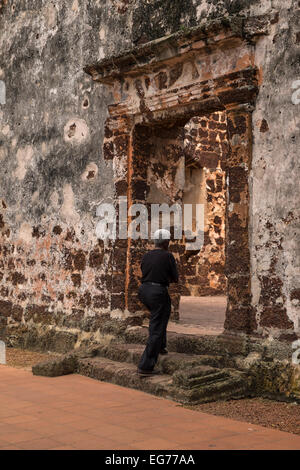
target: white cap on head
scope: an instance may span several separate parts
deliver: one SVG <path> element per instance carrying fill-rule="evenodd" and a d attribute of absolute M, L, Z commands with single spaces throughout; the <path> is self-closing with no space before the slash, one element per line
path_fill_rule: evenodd
<path fill-rule="evenodd" d="M 164 229 L 159 229 L 155 231 L 154 236 L 154 240 L 170 240 L 171 238 L 171 234 L 168 230 Z"/>

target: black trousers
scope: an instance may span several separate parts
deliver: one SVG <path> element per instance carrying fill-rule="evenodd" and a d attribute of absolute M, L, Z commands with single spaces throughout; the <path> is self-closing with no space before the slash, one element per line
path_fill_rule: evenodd
<path fill-rule="evenodd" d="M 171 311 L 171 300 L 167 288 L 159 285 L 154 285 L 149 283 L 145 283 L 140 286 L 138 294 L 141 301 L 150 311 L 149 334 L 147 344 L 139 363 L 138 368 L 143 370 L 152 371 L 156 363 L 161 350 L 166 347 L 166 330 Z"/>

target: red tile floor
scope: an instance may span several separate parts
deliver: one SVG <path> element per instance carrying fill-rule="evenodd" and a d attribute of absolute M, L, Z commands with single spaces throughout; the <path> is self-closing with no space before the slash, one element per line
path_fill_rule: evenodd
<path fill-rule="evenodd" d="M 300 436 L 186 409 L 171 401 L 146 394 L 138 391 L 100 382 L 78 375 L 72 375 L 54 378 L 38 377 L 32 375 L 30 371 L 17 369 L 2 365 L 0 369 L 0 450 L 9 449 L 108 449 L 182 450 L 205 449 L 300 449 Z"/>

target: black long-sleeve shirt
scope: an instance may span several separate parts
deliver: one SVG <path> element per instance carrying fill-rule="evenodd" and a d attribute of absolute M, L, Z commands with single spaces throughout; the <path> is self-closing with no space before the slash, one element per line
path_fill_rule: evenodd
<path fill-rule="evenodd" d="M 142 283 L 147 282 L 154 282 L 162 284 L 168 286 L 170 282 L 178 282 L 178 274 L 176 262 L 174 256 L 169 252 L 165 250 L 157 248 L 146 253 L 143 257 L 141 264 L 142 276 Z"/>

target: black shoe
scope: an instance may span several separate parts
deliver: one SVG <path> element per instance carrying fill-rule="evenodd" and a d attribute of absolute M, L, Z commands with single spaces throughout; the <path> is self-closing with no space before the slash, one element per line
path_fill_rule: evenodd
<path fill-rule="evenodd" d="M 160 374 L 160 371 L 156 370 L 142 370 L 138 368 L 137 371 L 138 374 L 140 375 L 149 376 L 156 375 Z"/>
<path fill-rule="evenodd" d="M 160 355 L 164 355 L 168 354 L 168 350 L 165 348 L 164 348 L 160 351 Z"/>

